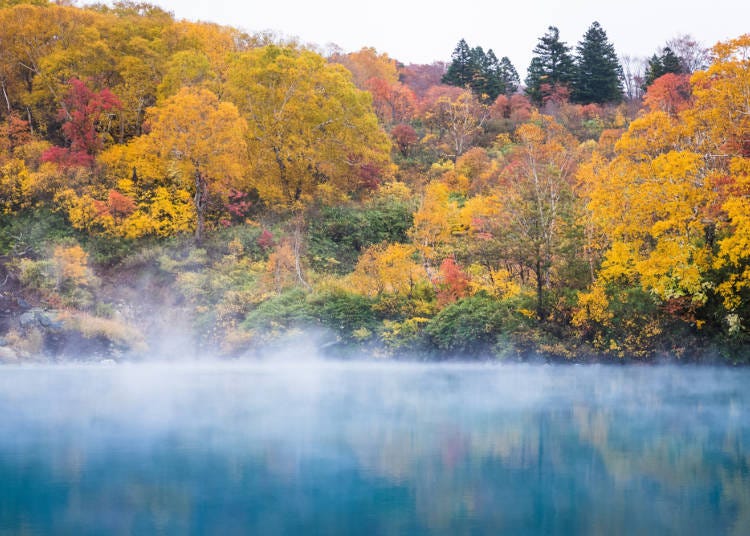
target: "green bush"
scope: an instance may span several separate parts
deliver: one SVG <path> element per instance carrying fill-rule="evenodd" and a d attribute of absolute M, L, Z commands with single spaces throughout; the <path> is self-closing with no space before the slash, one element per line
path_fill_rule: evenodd
<path fill-rule="evenodd" d="M 475 356 L 490 352 L 502 334 L 513 326 L 517 326 L 519 321 L 508 302 L 503 302 L 482 293 L 474 296 L 462 299 L 444 308 L 429 322 L 425 328 L 430 344 L 441 353 L 464 357 Z"/>
<path fill-rule="evenodd" d="M 343 291 L 334 291 L 316 296 L 311 299 L 309 312 L 321 325 L 333 330 L 343 339 L 347 341 L 363 341 L 365 330 L 371 334 L 378 328 L 378 319 L 373 307 L 373 300 L 368 297 Z"/>
<path fill-rule="evenodd" d="M 380 199 L 361 208 L 353 206 L 324 207 L 311 218 L 308 231 L 309 253 L 312 268 L 320 271 L 344 274 L 353 270 L 362 251 L 371 245 L 383 242 L 396 243 L 404 243 L 407 239 L 407 232 L 413 221 L 411 207 L 397 200 L 387 199 Z"/>
<path fill-rule="evenodd" d="M 71 228 L 62 214 L 44 209 L 36 209 L 13 215 L 6 215 L 0 216 L 0 254 L 11 254 L 19 256 L 29 256 L 38 258 L 46 255 L 49 245 L 74 237 L 76 233 Z"/>
<path fill-rule="evenodd" d="M 313 317 L 310 312 L 306 293 L 302 289 L 294 288 L 271 298 L 261 303 L 253 310 L 247 314 L 242 325 L 243 329 L 261 331 L 266 330 L 277 331 L 310 324 Z"/>

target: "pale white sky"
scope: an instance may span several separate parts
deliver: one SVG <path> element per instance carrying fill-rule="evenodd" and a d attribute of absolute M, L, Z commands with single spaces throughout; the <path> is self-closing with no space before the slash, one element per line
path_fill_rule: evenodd
<path fill-rule="evenodd" d="M 448 61 L 457 42 L 464 37 L 470 45 L 493 49 L 498 57 L 508 56 L 523 78 L 538 39 L 550 25 L 557 26 L 564 41 L 573 48 L 593 21 L 598 20 L 620 55 L 649 56 L 667 40 L 679 34 L 690 33 L 706 46 L 750 32 L 750 0 L 628 0 L 615 2 L 608 0 L 431 0 L 382 0 L 364 3 L 340 0 L 146 0 L 174 13 L 177 19 L 201 20 L 230 25 L 251 32 L 271 30 L 286 37 L 298 37 L 301 42 L 318 44 L 321 48 L 333 42 L 347 52 L 370 46 L 404 63 L 431 63 L 435 61 Z"/>

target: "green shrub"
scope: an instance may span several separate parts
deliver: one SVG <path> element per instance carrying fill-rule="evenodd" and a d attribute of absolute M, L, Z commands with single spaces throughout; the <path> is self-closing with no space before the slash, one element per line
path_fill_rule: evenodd
<path fill-rule="evenodd" d="M 347 341 L 362 341 L 364 330 L 373 333 L 378 327 L 378 319 L 373 308 L 373 300 L 367 296 L 341 291 L 334 291 L 316 296 L 310 300 L 310 313 L 321 325 L 333 330 L 343 339 Z"/>
<path fill-rule="evenodd" d="M 62 214 L 44 209 L 36 209 L 17 214 L 0 216 L 0 254 L 10 254 L 37 257 L 44 256 L 52 243 L 57 243 L 75 236 L 76 234 Z"/>
<path fill-rule="evenodd" d="M 404 243 L 407 239 L 407 232 L 413 222 L 411 208 L 401 201 L 389 199 L 380 199 L 363 207 L 347 206 L 325 207 L 311 219 L 308 231 L 310 261 L 313 268 L 320 271 L 344 274 L 353 270 L 362 251 L 371 245 L 383 242 L 396 243 Z"/>
<path fill-rule="evenodd" d="M 271 298 L 261 303 L 253 310 L 247 314 L 242 325 L 243 329 L 259 331 L 268 330 L 275 332 L 299 326 L 303 326 L 311 323 L 312 319 L 306 293 L 302 289 L 294 288 Z"/>
<path fill-rule="evenodd" d="M 473 296 L 459 300 L 443 309 L 427 324 L 425 331 L 432 346 L 444 354 L 453 354 L 464 357 L 478 355 L 489 352 L 498 341 L 498 337 L 513 326 L 517 326 L 519 321 L 510 304 L 483 294 Z"/>

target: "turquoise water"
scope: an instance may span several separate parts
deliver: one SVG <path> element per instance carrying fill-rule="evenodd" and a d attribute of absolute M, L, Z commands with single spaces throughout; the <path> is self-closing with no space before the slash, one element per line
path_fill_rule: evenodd
<path fill-rule="evenodd" d="M 0 369 L 0 534 L 452 534 L 750 534 L 750 370 L 658 367 L 436 365 L 309 362 L 295 363 L 4 367 Z"/>

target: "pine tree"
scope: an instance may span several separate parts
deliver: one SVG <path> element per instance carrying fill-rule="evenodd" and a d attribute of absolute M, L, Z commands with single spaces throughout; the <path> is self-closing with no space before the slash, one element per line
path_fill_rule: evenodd
<path fill-rule="evenodd" d="M 662 55 L 661 62 L 662 67 L 664 72 L 662 74 L 672 73 L 679 74 L 683 73 L 683 69 L 681 60 L 673 51 L 670 47 L 665 47 Z"/>
<path fill-rule="evenodd" d="M 518 74 L 508 58 L 504 57 L 500 61 L 491 49 L 485 53 L 482 47 L 470 48 L 466 41 L 462 39 L 454 50 L 451 63 L 441 82 L 446 84 L 470 89 L 480 100 L 492 102 L 501 94 L 512 94 L 517 90 L 519 83 Z"/>
<path fill-rule="evenodd" d="M 658 78 L 668 73 L 681 74 L 684 72 L 680 58 L 672 51 L 670 47 L 665 47 L 660 55 L 654 54 L 648 63 L 645 74 L 643 90 L 644 90 L 654 82 Z"/>
<path fill-rule="evenodd" d="M 515 94 L 518 89 L 520 84 L 520 79 L 517 71 L 507 56 L 501 58 L 499 65 L 499 77 L 501 84 L 501 89 L 500 93 L 507 95 Z"/>
<path fill-rule="evenodd" d="M 490 87 L 492 83 L 490 76 L 489 58 L 488 58 L 481 46 L 471 49 L 471 68 L 472 72 L 471 79 L 468 86 L 476 96 L 482 99 L 491 91 Z"/>
<path fill-rule="evenodd" d="M 473 53 L 465 40 L 461 39 L 454 50 L 451 63 L 441 81 L 445 84 L 461 87 L 467 87 L 472 80 L 474 72 L 473 59 Z"/>
<path fill-rule="evenodd" d="M 535 55 L 530 64 L 526 81 L 526 92 L 535 103 L 542 104 L 546 98 L 562 88 L 570 86 L 575 76 L 575 65 L 568 46 L 559 39 L 559 29 L 550 25 L 547 33 L 541 37 L 533 51 Z"/>
<path fill-rule="evenodd" d="M 585 33 L 577 48 L 576 76 L 574 80 L 572 91 L 572 101 L 582 104 L 616 102 L 622 100 L 623 92 L 621 83 L 622 69 L 613 45 L 608 40 L 605 32 L 598 22 L 594 22 Z"/>

